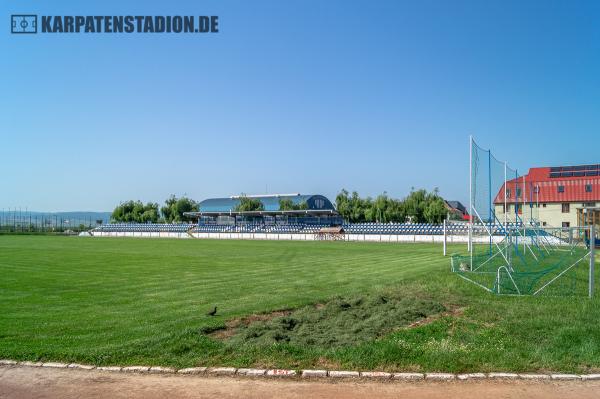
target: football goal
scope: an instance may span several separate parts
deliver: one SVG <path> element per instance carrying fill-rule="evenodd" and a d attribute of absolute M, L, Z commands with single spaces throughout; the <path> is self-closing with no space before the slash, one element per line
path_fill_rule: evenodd
<path fill-rule="evenodd" d="M 451 270 L 462 278 L 494 294 L 519 295 L 594 295 L 594 245 L 596 234 L 595 224 L 564 228 L 553 228 L 540 225 L 539 214 L 538 190 L 535 182 L 527 181 L 526 176 L 522 176 L 506 162 L 499 161 L 491 152 L 478 146 L 471 136 L 470 141 L 470 190 L 469 213 L 472 217 L 469 224 L 468 255 L 451 255 Z"/>

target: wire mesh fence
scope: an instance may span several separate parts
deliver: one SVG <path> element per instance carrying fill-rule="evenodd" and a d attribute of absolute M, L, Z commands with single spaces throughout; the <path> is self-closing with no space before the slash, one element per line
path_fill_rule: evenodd
<path fill-rule="evenodd" d="M 73 232 L 75 233 L 89 230 L 107 222 L 109 220 L 105 217 L 80 216 L 54 213 L 28 212 L 30 211 L 15 209 L 17 210 L 4 210 L 0 211 L 0 233 L 58 233 Z"/>

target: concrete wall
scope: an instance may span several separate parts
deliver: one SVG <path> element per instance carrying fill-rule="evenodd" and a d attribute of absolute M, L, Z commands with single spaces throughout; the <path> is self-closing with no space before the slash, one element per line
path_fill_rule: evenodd
<path fill-rule="evenodd" d="M 91 235 L 95 237 L 127 237 L 150 238 L 192 238 L 187 233 L 159 232 L 104 232 L 90 231 Z"/>
<path fill-rule="evenodd" d="M 192 233 L 192 237 L 202 239 L 231 240 L 276 240 L 299 241 L 316 241 L 316 234 L 287 233 Z M 406 243 L 413 242 L 438 243 L 444 242 L 444 236 L 438 235 L 416 235 L 374 234 L 346 234 L 343 241 L 350 241 Z M 117 233 L 97 232 L 93 232 L 94 237 L 132 237 L 155 238 L 192 238 L 186 233 L 147 233 L 135 232 L 127 233 L 123 232 Z M 447 243 L 467 243 L 468 236 L 448 235 Z M 481 237 L 475 236 L 472 241 L 484 243 L 489 242 L 489 236 Z M 494 237 L 494 240 L 501 241 L 503 237 Z"/>
<path fill-rule="evenodd" d="M 299 233 L 231 233 L 206 233 L 192 233 L 192 237 L 200 239 L 221 239 L 256 240 L 288 240 L 311 241 L 317 240 L 315 234 L 309 233 L 305 234 Z M 390 235 L 368 234 L 346 234 L 343 241 L 366 242 L 409 243 L 443 243 L 443 235 Z M 132 232 L 96 232 L 92 231 L 91 234 L 95 237 L 128 237 L 151 238 L 192 238 L 189 234 L 185 233 Z M 468 235 L 447 235 L 447 243 L 467 243 L 468 239 Z M 483 243 L 489 242 L 489 236 L 474 236 L 472 241 Z M 504 237 L 494 237 L 494 241 L 501 241 Z"/>

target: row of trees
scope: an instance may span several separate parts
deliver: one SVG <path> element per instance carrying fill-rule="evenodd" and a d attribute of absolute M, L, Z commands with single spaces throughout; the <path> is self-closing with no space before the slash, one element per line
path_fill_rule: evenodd
<path fill-rule="evenodd" d="M 351 194 L 344 189 L 336 196 L 336 206 L 338 211 L 343 218 L 351 222 L 404 222 L 409 219 L 416 223 L 428 222 L 433 223 L 441 223 L 446 217 L 448 213 L 444 200 L 439 196 L 437 188 L 430 192 L 424 189 L 418 190 L 413 189 L 407 197 L 401 200 L 390 198 L 385 192 L 374 199 L 370 197 L 361 198 L 356 191 Z M 111 216 L 112 221 L 117 222 L 154 223 L 176 223 L 192 220 L 184 216 L 185 212 L 199 211 L 199 206 L 197 202 L 187 197 L 178 198 L 172 194 L 165 202 L 164 206 L 160 207 L 158 203 L 149 202 L 145 204 L 140 201 L 127 201 L 120 204 L 115 208 Z M 259 199 L 240 196 L 240 203 L 233 209 L 237 212 L 264 211 L 264 205 Z M 308 209 L 307 202 L 296 204 L 290 199 L 279 199 L 279 210 L 299 210 Z"/>
<path fill-rule="evenodd" d="M 119 204 L 113 211 L 111 217 L 111 221 L 116 222 L 155 223 L 176 223 L 192 220 L 184 216 L 184 212 L 199 211 L 198 203 L 193 200 L 186 197 L 177 198 L 176 196 L 172 195 L 165 201 L 165 205 L 160 208 L 158 203 L 149 202 L 145 204 L 138 200 L 136 201 L 130 200 Z"/>
<path fill-rule="evenodd" d="M 361 198 L 356 191 L 351 194 L 346 190 L 342 190 L 336 197 L 336 207 L 341 216 L 345 219 L 355 223 L 360 222 L 404 222 L 410 219 L 416 223 L 440 223 L 446 218 L 448 211 L 444 201 L 439 195 L 437 188 L 430 192 L 424 189 L 416 190 L 412 189 L 410 194 L 405 198 L 401 200 L 390 198 L 385 192 L 374 199 L 370 197 Z"/>

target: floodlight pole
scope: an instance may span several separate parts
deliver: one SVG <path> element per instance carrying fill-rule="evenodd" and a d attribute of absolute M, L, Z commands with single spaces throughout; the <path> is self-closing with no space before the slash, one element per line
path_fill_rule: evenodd
<path fill-rule="evenodd" d="M 594 294 L 594 288 L 595 266 L 595 226 L 593 222 L 590 227 L 590 256 L 589 279 L 589 298 L 592 298 Z"/>

